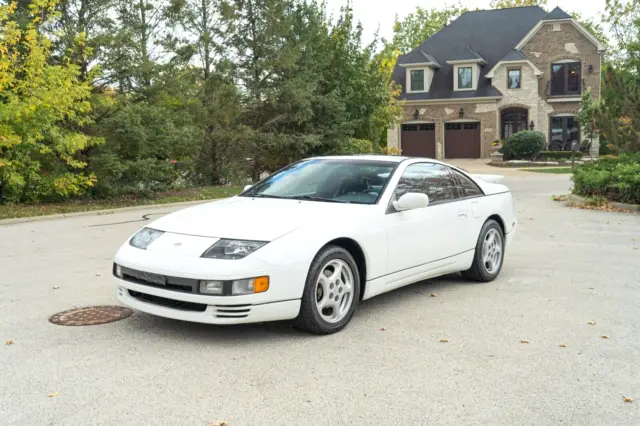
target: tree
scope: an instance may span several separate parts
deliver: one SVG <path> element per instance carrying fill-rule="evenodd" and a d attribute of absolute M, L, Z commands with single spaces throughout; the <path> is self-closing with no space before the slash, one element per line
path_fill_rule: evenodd
<path fill-rule="evenodd" d="M 627 70 L 633 71 L 636 75 L 640 75 L 640 0 L 606 0 L 604 19 L 613 33 L 619 49 L 618 53 L 615 57 L 617 66 Z"/>
<path fill-rule="evenodd" d="M 547 4 L 547 0 L 492 0 L 490 4 L 490 9 L 498 9 L 519 7 L 532 6 L 539 6 L 545 8 Z"/>
<path fill-rule="evenodd" d="M 0 105 L 0 202 L 34 201 L 46 199 L 58 199 L 82 194 L 94 184 L 95 177 L 84 172 L 86 164 L 80 154 L 83 149 L 101 142 L 101 139 L 87 136 L 80 131 L 90 120 L 91 107 L 88 101 L 92 87 L 87 81 L 83 81 L 81 67 L 69 61 L 62 64 L 51 64 L 52 40 L 40 31 L 55 15 L 56 0 L 34 0 L 28 6 L 27 23 L 23 25 L 13 18 L 17 6 L 15 2 L 0 7 Z M 92 54 L 87 47 L 86 55 Z"/>
<path fill-rule="evenodd" d="M 385 41 L 385 47 L 391 51 L 398 50 L 404 54 L 416 47 L 442 29 L 452 21 L 468 10 L 460 2 L 456 5 L 451 5 L 444 9 L 426 9 L 419 7 L 401 21 L 396 14 L 393 29 L 393 38 L 389 41 Z"/>

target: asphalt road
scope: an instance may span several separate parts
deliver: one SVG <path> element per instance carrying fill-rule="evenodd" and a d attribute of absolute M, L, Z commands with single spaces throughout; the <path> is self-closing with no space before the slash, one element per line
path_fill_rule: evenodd
<path fill-rule="evenodd" d="M 63 327 L 48 323 L 49 315 L 74 307 L 117 303 L 110 275 L 111 259 L 118 246 L 143 223 L 142 214 L 162 215 L 166 209 L 0 226 L 0 425 L 208 425 L 224 420 L 231 426 L 252 425 L 537 425 L 640 425 L 640 216 L 570 209 L 550 200 L 550 195 L 568 192 L 568 176 L 510 172 L 506 180 L 516 195 L 520 221 L 517 243 L 509 250 L 501 277 L 491 284 L 472 284 L 455 277 L 427 281 L 365 301 L 346 330 L 333 336 L 317 337 L 295 331 L 286 324 L 217 327 L 178 322 L 138 313 L 127 319 L 106 325 L 86 327 Z M 624 403 L 623 397 L 634 397 L 633 403 Z"/>

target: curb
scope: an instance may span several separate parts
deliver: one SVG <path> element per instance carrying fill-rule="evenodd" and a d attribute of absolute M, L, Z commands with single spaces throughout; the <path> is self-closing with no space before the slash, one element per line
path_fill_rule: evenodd
<path fill-rule="evenodd" d="M 629 204 L 617 202 L 606 202 L 611 206 L 621 210 L 628 210 L 632 213 L 640 214 L 640 204 Z M 567 202 L 575 204 L 583 205 L 587 204 L 585 199 L 587 198 L 573 194 L 569 194 L 567 197 Z"/>
<path fill-rule="evenodd" d="M 208 199 L 206 200 L 200 200 L 183 202 L 159 204 L 148 204 L 136 206 L 117 208 L 112 209 L 92 210 L 69 213 L 56 214 L 50 215 L 7 219 L 0 220 L 0 226 L 43 221 L 77 217 L 88 216 L 95 216 L 115 214 L 124 212 L 168 207 L 175 207 L 196 205 L 216 200 L 214 199 Z"/>

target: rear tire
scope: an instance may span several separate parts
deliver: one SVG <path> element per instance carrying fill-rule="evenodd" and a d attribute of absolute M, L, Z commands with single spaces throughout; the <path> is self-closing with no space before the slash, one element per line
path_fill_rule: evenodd
<path fill-rule="evenodd" d="M 312 263 L 308 273 L 302 298 L 300 311 L 294 325 L 298 328 L 311 333 L 324 335 L 335 333 L 341 330 L 349 323 L 359 303 L 360 285 L 360 279 L 358 267 L 352 255 L 342 247 L 330 245 L 325 247 L 317 254 Z"/>
<path fill-rule="evenodd" d="M 480 232 L 475 251 L 473 262 L 471 268 L 466 271 L 462 272 L 463 276 L 474 281 L 481 282 L 489 282 L 494 280 L 499 274 L 503 265 L 505 246 L 505 239 L 502 229 L 494 219 L 489 219 L 483 226 Z"/>

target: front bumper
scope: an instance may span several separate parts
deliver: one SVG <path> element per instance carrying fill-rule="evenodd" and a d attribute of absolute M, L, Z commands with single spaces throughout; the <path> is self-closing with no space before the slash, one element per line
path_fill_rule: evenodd
<path fill-rule="evenodd" d="M 124 281 L 118 279 L 117 297 L 120 302 L 134 309 L 154 315 L 179 320 L 211 324 L 236 324 L 275 321 L 293 319 L 299 314 L 301 299 L 259 304 L 244 303 L 226 304 L 220 304 L 219 299 L 226 299 L 222 297 L 218 297 L 184 294 L 153 288 Z M 237 296 L 236 299 L 247 296 Z"/>

